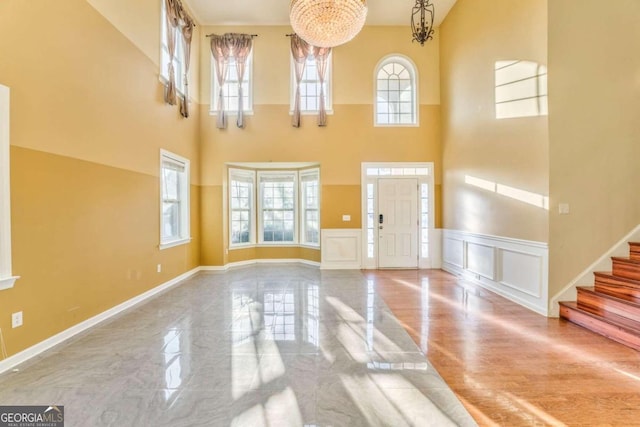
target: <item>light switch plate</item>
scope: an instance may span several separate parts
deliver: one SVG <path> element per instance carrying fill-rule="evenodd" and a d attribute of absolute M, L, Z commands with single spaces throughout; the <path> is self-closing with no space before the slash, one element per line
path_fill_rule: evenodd
<path fill-rule="evenodd" d="M 564 215 L 566 215 L 570 213 L 570 207 L 568 203 L 560 203 L 559 206 L 559 214 Z"/>

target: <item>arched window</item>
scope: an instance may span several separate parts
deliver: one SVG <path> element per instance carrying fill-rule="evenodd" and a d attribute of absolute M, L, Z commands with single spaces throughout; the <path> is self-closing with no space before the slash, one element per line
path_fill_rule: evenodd
<path fill-rule="evenodd" d="M 376 68 L 375 76 L 376 92 L 374 124 L 379 126 L 418 125 L 417 76 L 416 67 L 409 58 L 399 55 L 391 55 L 382 59 Z"/>

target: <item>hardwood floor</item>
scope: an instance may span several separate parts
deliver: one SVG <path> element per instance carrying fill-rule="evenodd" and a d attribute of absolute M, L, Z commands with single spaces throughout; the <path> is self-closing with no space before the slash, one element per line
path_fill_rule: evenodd
<path fill-rule="evenodd" d="M 640 353 L 562 319 L 544 317 L 484 289 L 440 270 L 395 270 L 391 271 L 365 271 L 367 278 L 374 281 L 377 291 L 478 423 L 483 426 L 527 426 L 531 425 L 576 426 L 640 426 Z"/>

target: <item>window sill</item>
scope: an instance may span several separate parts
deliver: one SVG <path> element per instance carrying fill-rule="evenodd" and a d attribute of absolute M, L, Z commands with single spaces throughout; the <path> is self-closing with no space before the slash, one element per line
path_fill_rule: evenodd
<path fill-rule="evenodd" d="M 311 249 L 320 250 L 320 245 L 299 244 L 291 243 L 260 243 L 256 244 L 236 245 L 228 247 L 230 251 L 237 250 L 252 248 L 304 248 Z"/>
<path fill-rule="evenodd" d="M 415 123 L 395 124 L 382 124 L 374 123 L 374 127 L 386 128 L 403 127 L 418 127 L 421 125 L 417 122 Z"/>
<path fill-rule="evenodd" d="M 319 113 L 319 111 L 315 110 L 317 111 L 301 111 L 301 116 L 317 116 Z M 326 109 L 326 114 L 328 115 L 332 115 L 334 114 L 334 110 L 332 109 Z M 291 109 L 289 112 L 289 115 L 293 116 L 293 112 Z"/>
<path fill-rule="evenodd" d="M 235 117 L 237 116 L 237 112 L 236 110 L 230 111 L 225 110 L 226 115 Z M 252 110 L 246 110 L 243 112 L 245 116 L 252 116 L 254 115 L 254 111 Z M 217 116 L 217 110 L 210 110 L 209 113 L 210 116 Z"/>
<path fill-rule="evenodd" d="M 232 247 L 230 244 L 229 249 L 230 251 L 237 250 L 247 249 L 250 248 L 254 248 L 256 245 L 252 243 L 248 244 L 244 244 L 240 245 L 241 244 L 234 244 Z"/>
<path fill-rule="evenodd" d="M 192 239 L 191 237 L 187 237 L 189 238 L 185 238 L 177 240 L 162 243 L 159 245 L 159 249 L 162 250 L 182 245 L 190 243 Z"/>
<path fill-rule="evenodd" d="M 298 246 L 303 248 L 310 249 L 320 250 L 320 245 L 304 244 L 299 244 Z"/>
<path fill-rule="evenodd" d="M 20 276 L 11 276 L 11 277 L 0 279 L 0 291 L 13 288 L 16 280 L 20 278 Z"/>
<path fill-rule="evenodd" d="M 159 78 L 159 80 L 163 86 L 167 86 L 168 82 L 168 78 L 162 75 L 160 75 Z M 176 93 L 179 98 L 184 99 L 184 95 L 183 90 L 179 89 L 181 88 L 176 87 Z"/>
<path fill-rule="evenodd" d="M 304 244 L 288 243 L 267 243 L 263 242 L 263 243 L 256 244 L 255 247 L 268 248 L 266 247 L 273 248 L 301 248 L 320 249 L 320 246 L 313 246 Z"/>

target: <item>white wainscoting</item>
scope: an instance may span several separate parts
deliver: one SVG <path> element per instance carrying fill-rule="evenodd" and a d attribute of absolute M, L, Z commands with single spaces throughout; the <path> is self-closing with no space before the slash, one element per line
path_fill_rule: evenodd
<path fill-rule="evenodd" d="M 321 269 L 360 269 L 362 265 L 362 233 L 360 229 L 321 229 Z"/>
<path fill-rule="evenodd" d="M 546 243 L 483 235 L 453 230 L 443 230 L 443 253 L 442 268 L 446 271 L 459 275 L 497 293 L 538 313 L 548 316 L 548 247 Z"/>

